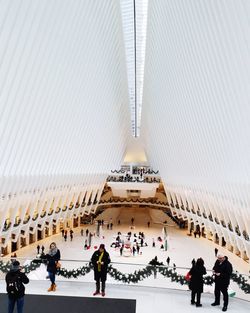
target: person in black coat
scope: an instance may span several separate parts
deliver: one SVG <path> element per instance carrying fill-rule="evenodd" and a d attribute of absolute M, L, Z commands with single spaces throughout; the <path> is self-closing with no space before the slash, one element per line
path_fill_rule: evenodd
<path fill-rule="evenodd" d="M 202 305 L 200 302 L 201 297 L 201 293 L 203 293 L 203 286 L 204 284 L 203 279 L 203 275 L 207 274 L 206 273 L 206 269 L 204 266 L 204 262 L 202 258 L 198 258 L 196 262 L 194 264 L 192 260 L 192 267 L 189 272 L 190 276 L 191 276 L 190 280 L 189 287 L 191 290 L 191 305 L 196 304 L 196 307 L 201 307 Z M 196 296 L 196 300 L 195 302 L 195 298 Z"/>
<path fill-rule="evenodd" d="M 210 304 L 213 306 L 220 305 L 220 292 L 222 292 L 223 296 L 224 304 L 222 310 L 223 312 L 227 311 L 228 303 L 228 287 L 230 283 L 230 278 L 233 270 L 232 266 L 233 265 L 229 262 L 227 257 L 220 254 L 217 255 L 217 260 L 213 268 L 213 272 L 215 283 L 215 289 L 214 291 L 215 299 L 214 303 Z"/>
<path fill-rule="evenodd" d="M 105 297 L 105 283 L 107 278 L 107 274 L 108 264 L 111 262 L 109 254 L 105 249 L 105 245 L 101 244 L 98 250 L 94 252 L 91 258 L 91 263 L 93 264 L 94 268 L 94 278 L 96 282 L 96 291 L 92 295 L 96 295 L 100 294 L 100 281 L 102 285 L 101 288 L 101 295 Z"/>
<path fill-rule="evenodd" d="M 50 277 L 51 284 L 50 288 L 48 289 L 49 293 L 51 291 L 56 291 L 55 277 L 57 270 L 58 267 L 58 263 L 61 257 L 60 252 L 60 251 L 57 247 L 55 242 L 52 242 L 50 245 L 50 249 L 48 253 L 45 257 L 47 261 L 47 268 L 49 279 Z"/>
<path fill-rule="evenodd" d="M 29 278 L 23 272 L 22 274 L 20 264 L 18 261 L 14 261 L 11 265 L 10 271 L 7 273 L 5 278 L 7 287 L 6 287 L 8 295 L 8 311 L 9 313 L 13 313 L 14 312 L 15 304 L 17 304 L 17 309 L 18 313 L 22 313 L 23 311 L 24 302 L 25 288 L 23 284 L 28 284 L 29 282 Z"/>
<path fill-rule="evenodd" d="M 148 263 L 154 267 L 152 268 L 154 273 L 154 277 L 156 280 L 157 274 L 157 266 L 159 266 L 163 265 L 163 263 L 158 261 L 158 257 L 156 255 L 155 258 L 152 259 L 152 260 Z"/>

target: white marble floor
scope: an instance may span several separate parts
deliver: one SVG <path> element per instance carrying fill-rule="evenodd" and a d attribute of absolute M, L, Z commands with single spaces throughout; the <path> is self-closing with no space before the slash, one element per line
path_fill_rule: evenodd
<path fill-rule="evenodd" d="M 106 297 L 115 298 L 136 299 L 136 313 L 153 313 L 151 312 L 164 313 L 169 312 L 178 313 L 183 312 L 188 313 L 192 313 L 199 309 L 204 313 L 208 312 L 212 313 L 221 312 L 222 306 L 214 307 L 210 307 L 214 299 L 213 295 L 205 292 L 202 296 L 202 308 L 197 308 L 194 306 L 190 305 L 190 292 L 173 289 L 146 287 L 119 285 L 108 284 Z M 26 294 L 37 294 L 42 295 L 44 294 L 52 296 L 56 294 L 58 296 L 68 296 L 91 297 L 95 283 L 90 284 L 90 283 L 66 281 L 58 283 L 58 287 L 55 293 L 47 293 L 48 282 L 42 281 L 31 281 L 26 288 Z M 229 303 L 228 312 L 233 313 L 247 313 L 250 309 L 250 303 L 246 301 L 234 298 L 230 298 Z M 0 283 L 0 292 L 4 292 L 4 284 Z"/>
<path fill-rule="evenodd" d="M 74 230 L 74 238 L 72 242 L 63 240 L 61 234 L 55 235 L 39 242 L 40 246 L 43 244 L 46 252 L 51 241 L 55 241 L 61 251 L 63 268 L 72 269 L 82 266 L 84 260 L 90 260 L 91 256 L 94 251 L 95 247 L 101 243 L 105 243 L 107 250 L 110 254 L 114 266 L 124 272 L 133 272 L 139 268 L 143 268 L 153 257 L 158 256 L 158 260 L 166 264 L 167 255 L 171 258 L 170 265 L 176 264 L 178 272 L 185 273 L 187 269 L 178 269 L 178 267 L 190 268 L 192 258 L 203 257 L 207 269 L 211 269 L 215 261 L 214 250 L 216 245 L 212 242 L 203 238 L 196 238 L 187 236 L 187 230 L 181 230 L 177 227 L 168 227 L 169 243 L 169 248 L 167 252 L 160 249 L 160 243 L 156 240 L 158 236 L 162 236 L 162 225 L 151 222 L 150 228 L 146 227 L 149 217 L 146 210 L 138 212 L 133 211 L 133 216 L 135 220 L 135 228 L 131 231 L 137 233 L 142 230 L 145 234 L 148 247 L 141 248 L 142 254 L 128 257 L 120 256 L 119 252 L 109 246 L 119 231 L 123 234 L 131 230 L 129 221 L 131 217 L 130 209 L 122 211 L 120 217 L 121 221 L 121 225 L 117 225 L 117 221 L 112 221 L 114 225 L 112 230 L 103 229 L 101 237 L 93 237 L 92 246 L 90 250 L 83 250 L 85 237 L 80 235 L 80 228 Z M 172 282 L 158 274 L 157 280 L 151 277 L 141 282 L 137 285 L 126 286 L 116 282 L 112 278 L 108 277 L 108 297 L 137 298 L 137 312 L 151 312 L 157 308 L 157 313 L 166 312 L 168 306 L 174 312 L 179 312 L 184 309 L 186 313 L 197 309 L 189 304 L 190 295 L 186 286 L 182 286 Z M 61 277 L 57 294 L 87 296 L 92 295 L 90 289 L 94 287 L 93 276 L 93 272 L 76 280 L 65 281 Z M 46 273 L 46 269 L 42 266 L 39 270 L 30 274 L 31 283 L 28 285 L 27 292 L 33 293 L 41 293 L 40 286 L 46 293 L 46 287 L 49 283 L 45 281 Z M 249 273 L 249 264 L 245 262 L 235 255 L 222 248 L 220 251 L 228 256 L 235 270 L 247 274 Z M 210 304 L 213 300 L 213 286 L 206 286 L 203 298 L 204 306 L 202 310 L 218 311 L 218 307 L 213 309 Z M 233 298 L 230 302 L 230 312 L 247 312 L 246 308 L 250 309 L 250 302 L 246 302 Z M 31 259 L 36 256 L 36 250 L 37 242 L 18 251 L 17 256 Z M 250 296 L 245 294 L 237 289 L 237 296 L 250 301 Z M 103 217 L 108 222 L 112 216 L 112 210 L 107 210 Z M 96 225 L 88 225 L 84 227 L 84 231 L 88 228 L 92 233 L 96 232 Z M 152 237 L 156 242 L 156 247 L 152 248 Z M 236 290 L 237 286 L 233 282 L 231 285 L 232 289 Z M 166 288 L 175 288 L 180 290 L 171 290 Z"/>

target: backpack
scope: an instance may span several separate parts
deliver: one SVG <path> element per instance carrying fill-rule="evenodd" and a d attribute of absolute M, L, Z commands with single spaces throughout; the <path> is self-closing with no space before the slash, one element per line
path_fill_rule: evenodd
<path fill-rule="evenodd" d="M 12 296 L 17 297 L 19 296 L 22 290 L 22 284 L 21 277 L 18 276 L 20 275 L 12 275 L 14 276 L 9 276 L 7 282 L 7 293 Z"/>

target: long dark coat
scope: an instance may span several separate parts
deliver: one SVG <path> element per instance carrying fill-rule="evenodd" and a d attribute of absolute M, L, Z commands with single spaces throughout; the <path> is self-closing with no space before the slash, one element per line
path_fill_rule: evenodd
<path fill-rule="evenodd" d="M 198 293 L 196 292 L 202 293 L 203 291 L 203 287 L 204 283 L 203 280 L 203 275 L 207 274 L 206 273 L 206 268 L 202 265 L 194 265 L 189 272 L 191 276 L 189 287 L 192 291 Z"/>
<path fill-rule="evenodd" d="M 230 283 L 230 279 L 232 272 L 232 265 L 226 258 L 221 264 L 218 259 L 217 261 L 216 261 L 214 266 L 213 269 L 215 272 L 220 273 L 220 276 L 215 275 L 215 284 L 223 286 L 228 287 L 229 283 Z"/>
<path fill-rule="evenodd" d="M 52 256 L 48 254 L 46 254 L 47 266 L 47 270 L 48 272 L 56 274 L 57 270 L 56 265 L 58 261 L 59 261 L 61 257 L 60 254 L 60 250 L 58 249 L 55 255 Z"/>
<path fill-rule="evenodd" d="M 98 261 L 101 254 L 102 253 L 98 250 L 94 252 L 92 256 L 91 261 L 94 267 L 94 278 L 96 281 L 100 279 L 102 280 L 100 281 L 106 281 L 107 277 L 107 272 L 108 264 L 111 262 L 110 257 L 107 251 L 105 250 L 104 249 L 104 254 L 102 259 L 103 265 L 101 265 L 101 269 L 100 273 L 98 270 L 98 266 L 97 261 Z"/>

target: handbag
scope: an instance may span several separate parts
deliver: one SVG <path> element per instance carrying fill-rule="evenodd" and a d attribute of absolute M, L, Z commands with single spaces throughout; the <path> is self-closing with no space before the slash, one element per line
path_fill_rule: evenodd
<path fill-rule="evenodd" d="M 185 280 L 189 282 L 191 280 L 191 276 L 189 271 L 185 276 L 184 275 Z"/>
<path fill-rule="evenodd" d="M 60 269 L 61 267 L 61 263 L 58 261 L 56 264 L 56 269 Z"/>

